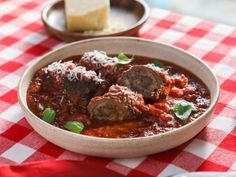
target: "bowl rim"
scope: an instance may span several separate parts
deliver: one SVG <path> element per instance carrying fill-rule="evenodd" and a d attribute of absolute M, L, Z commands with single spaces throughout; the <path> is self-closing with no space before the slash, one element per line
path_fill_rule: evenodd
<path fill-rule="evenodd" d="M 52 7 L 60 3 L 64 3 L 64 0 L 55 0 L 55 1 L 47 3 L 46 4 L 43 9 L 41 13 L 41 18 L 45 26 L 54 30 L 61 34 L 72 35 L 70 36 L 78 37 L 91 38 L 104 37 L 108 37 L 112 35 L 117 36 L 122 35 L 122 34 L 130 31 L 140 26 L 146 22 L 149 16 L 150 12 L 150 8 L 146 1 L 140 0 L 132 0 L 137 3 L 138 3 L 144 8 L 144 12 L 142 17 L 134 24 L 128 27 L 121 31 L 107 34 L 103 34 L 91 35 L 82 33 L 66 31 L 61 30 L 56 28 L 48 23 L 47 16 L 48 13 Z M 66 34 L 67 33 L 69 34 Z"/>
<path fill-rule="evenodd" d="M 149 141 L 155 138 L 166 136 L 169 136 L 189 128 L 193 126 L 203 118 L 210 112 L 213 111 L 216 105 L 219 98 L 220 93 L 220 89 L 219 82 L 216 76 L 210 67 L 202 60 L 200 58 L 193 55 L 186 51 L 175 46 L 160 42 L 153 41 L 151 40 L 134 37 L 104 37 L 102 38 L 95 38 L 78 41 L 73 42 L 62 46 L 47 53 L 38 58 L 28 66 L 28 67 L 24 72 L 22 76 L 18 85 L 18 99 L 19 103 L 25 114 L 26 115 L 30 115 L 30 118 L 34 118 L 41 122 L 43 125 L 50 129 L 54 129 L 59 132 L 71 137 L 76 138 L 93 141 L 108 142 L 119 142 L 142 141 Z M 87 43 L 99 41 L 103 41 L 105 40 L 130 40 L 145 43 L 151 43 L 154 45 L 161 45 L 186 54 L 198 61 L 208 69 L 212 76 L 212 78 L 216 85 L 216 91 L 214 95 L 215 95 L 211 101 L 210 107 L 206 110 L 203 114 L 193 121 L 185 125 L 173 130 L 166 132 L 145 137 L 125 138 L 110 138 L 90 136 L 81 134 L 77 134 L 60 128 L 56 127 L 53 125 L 47 123 L 32 113 L 27 104 L 25 100 L 24 102 L 22 88 L 24 78 L 27 76 L 32 67 L 48 56 L 52 54 L 65 48 L 68 48 L 72 46 L 81 44 L 82 43 Z"/>

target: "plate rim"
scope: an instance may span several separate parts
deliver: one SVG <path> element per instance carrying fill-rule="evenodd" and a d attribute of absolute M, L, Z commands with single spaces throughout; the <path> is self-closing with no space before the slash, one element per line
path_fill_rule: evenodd
<path fill-rule="evenodd" d="M 219 99 L 220 93 L 220 86 L 217 77 L 209 65 L 208 65 L 202 60 L 198 57 L 194 55 L 193 55 L 187 51 L 175 46 L 161 42 L 153 41 L 148 39 L 144 39 L 135 37 L 126 37 L 122 36 L 124 37 L 108 37 L 88 39 L 79 41 L 71 42 L 73 43 L 66 44 L 43 55 L 38 58 L 28 66 L 28 67 L 24 72 L 19 82 L 17 92 L 18 90 L 18 100 L 21 107 L 26 115 L 30 115 L 31 117 L 35 117 L 39 121 L 45 126 L 49 128 L 56 128 L 58 132 L 64 133 L 70 136 L 77 137 L 79 137 L 83 139 L 88 139 L 92 141 L 96 141 L 97 140 L 103 142 L 114 141 L 118 143 L 119 142 L 124 141 L 122 142 L 139 141 L 149 141 L 156 138 L 163 136 L 169 136 L 173 134 L 181 131 L 195 125 L 196 123 L 200 121 L 205 117 L 212 111 L 214 111 L 215 108 Z M 179 128 L 166 132 L 160 134 L 156 134 L 151 136 L 144 137 L 126 138 L 110 138 L 90 136 L 81 134 L 77 134 L 60 128 L 54 126 L 47 123 L 32 113 L 27 104 L 22 95 L 22 87 L 24 78 L 26 77 L 30 70 L 32 66 L 36 65 L 36 64 L 49 55 L 50 55 L 58 51 L 68 47 L 82 43 L 96 42 L 98 40 L 135 40 L 141 42 L 148 43 L 152 43 L 156 45 L 160 45 L 171 48 L 171 49 L 176 50 L 183 52 L 192 57 L 203 65 L 209 70 L 212 75 L 217 87 L 216 90 L 215 96 L 211 101 L 211 103 L 208 109 L 200 116 L 195 120 Z"/>

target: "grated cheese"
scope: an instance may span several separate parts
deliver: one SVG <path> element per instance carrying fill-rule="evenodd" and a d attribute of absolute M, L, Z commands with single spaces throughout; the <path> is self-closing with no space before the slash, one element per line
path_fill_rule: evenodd
<path fill-rule="evenodd" d="M 59 75 L 64 75 L 67 71 L 68 73 L 68 71 L 70 67 L 73 68 L 77 66 L 73 63 L 73 61 L 62 62 L 61 60 L 54 62 L 49 65 L 45 68 L 44 67 L 44 71 L 47 75 L 48 72 L 55 72 Z"/>
<path fill-rule="evenodd" d="M 120 22 L 117 22 L 113 23 L 109 23 L 104 29 L 100 30 L 88 30 L 83 32 L 83 34 L 90 35 L 102 35 L 116 33 L 123 31 L 126 28 L 124 24 Z"/>
<path fill-rule="evenodd" d="M 142 104 L 142 100 L 137 92 L 134 92 L 132 91 L 127 87 L 116 85 L 114 85 L 110 87 L 109 92 L 104 95 L 108 96 L 112 95 L 113 96 L 121 96 L 123 101 L 129 103 L 127 104 L 132 104 L 133 102 L 134 101 L 140 104 Z"/>
<path fill-rule="evenodd" d="M 116 64 L 116 59 L 115 57 L 111 57 L 107 56 L 106 52 L 102 51 L 99 51 L 95 50 L 91 52 L 88 52 L 84 53 L 83 57 L 81 58 L 87 63 L 91 63 L 96 66 L 99 67 L 100 64 L 103 67 L 107 67 L 105 66 Z"/>
<path fill-rule="evenodd" d="M 95 71 L 87 71 L 85 67 L 81 66 L 77 66 L 73 61 L 62 62 L 61 60 L 52 63 L 45 68 L 43 69 L 46 74 L 50 72 L 56 73 L 57 75 L 58 76 L 63 76 L 67 77 L 69 81 L 79 80 L 83 80 L 88 78 L 92 80 L 100 82 L 105 80 L 102 80 L 100 74 L 98 77 Z M 56 77 L 58 78 L 60 77 Z"/>

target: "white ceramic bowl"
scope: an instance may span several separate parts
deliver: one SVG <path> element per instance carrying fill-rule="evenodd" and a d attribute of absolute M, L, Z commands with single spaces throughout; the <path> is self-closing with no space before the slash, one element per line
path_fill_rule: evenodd
<path fill-rule="evenodd" d="M 71 151 L 94 156 L 119 158 L 123 158 L 141 156 L 155 153 L 167 150 L 175 147 L 189 140 L 199 133 L 207 124 L 213 112 L 217 102 L 219 94 L 219 85 L 216 77 L 208 66 L 198 58 L 178 48 L 164 44 L 136 38 L 124 37 L 111 37 L 109 38 L 103 38 L 80 41 L 66 45 L 41 57 L 31 65 L 28 68 L 23 75 L 19 85 L 18 95 L 20 104 L 30 125 L 42 136 L 49 141 L 61 147 Z M 43 121 L 32 113 L 29 109 L 26 102 L 26 95 L 30 80 L 35 72 L 40 68 L 54 61 L 62 59 L 74 55 L 80 55 L 85 52 L 95 50 L 95 49 L 105 51 L 109 54 L 117 54 L 121 52 L 138 56 L 144 56 L 152 58 L 156 58 L 173 63 L 189 70 L 195 75 L 199 77 L 209 88 L 211 96 L 211 103 L 209 109 L 204 114 L 194 121 L 182 127 L 172 131 L 148 137 L 119 139 L 109 138 L 99 138 L 76 134 L 62 129 L 57 128 Z"/>

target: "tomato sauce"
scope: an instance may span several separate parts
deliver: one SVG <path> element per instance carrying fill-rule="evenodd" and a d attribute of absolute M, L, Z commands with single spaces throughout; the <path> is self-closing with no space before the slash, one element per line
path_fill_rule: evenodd
<path fill-rule="evenodd" d="M 178 66 L 161 61 L 167 70 L 172 80 L 172 84 L 168 96 L 155 102 L 147 103 L 148 107 L 147 112 L 143 113 L 141 117 L 132 120 L 114 121 L 101 120 L 91 119 L 87 111 L 81 112 L 77 105 L 75 105 L 64 91 L 63 89 L 55 89 L 56 85 L 42 89 L 43 81 L 41 74 L 42 70 L 37 71 L 32 79 L 27 92 L 27 103 L 29 108 L 37 117 L 42 118 L 42 113 L 45 108 L 49 107 L 56 111 L 56 119 L 53 125 L 62 129 L 64 123 L 69 120 L 82 122 L 85 127 L 81 133 L 82 134 L 90 136 L 114 138 L 145 137 L 173 130 L 195 120 L 207 110 L 210 104 L 210 94 L 208 89 L 201 80 L 188 71 Z M 192 104 L 194 108 L 188 118 L 185 120 L 180 119 L 174 111 L 174 106 L 176 101 L 185 101 Z M 139 56 L 135 56 L 135 58 L 130 65 L 142 65 L 151 63 L 155 63 L 156 60 Z M 63 60 L 63 61 L 67 61 L 71 60 L 77 64 L 82 56 L 73 56 Z"/>

